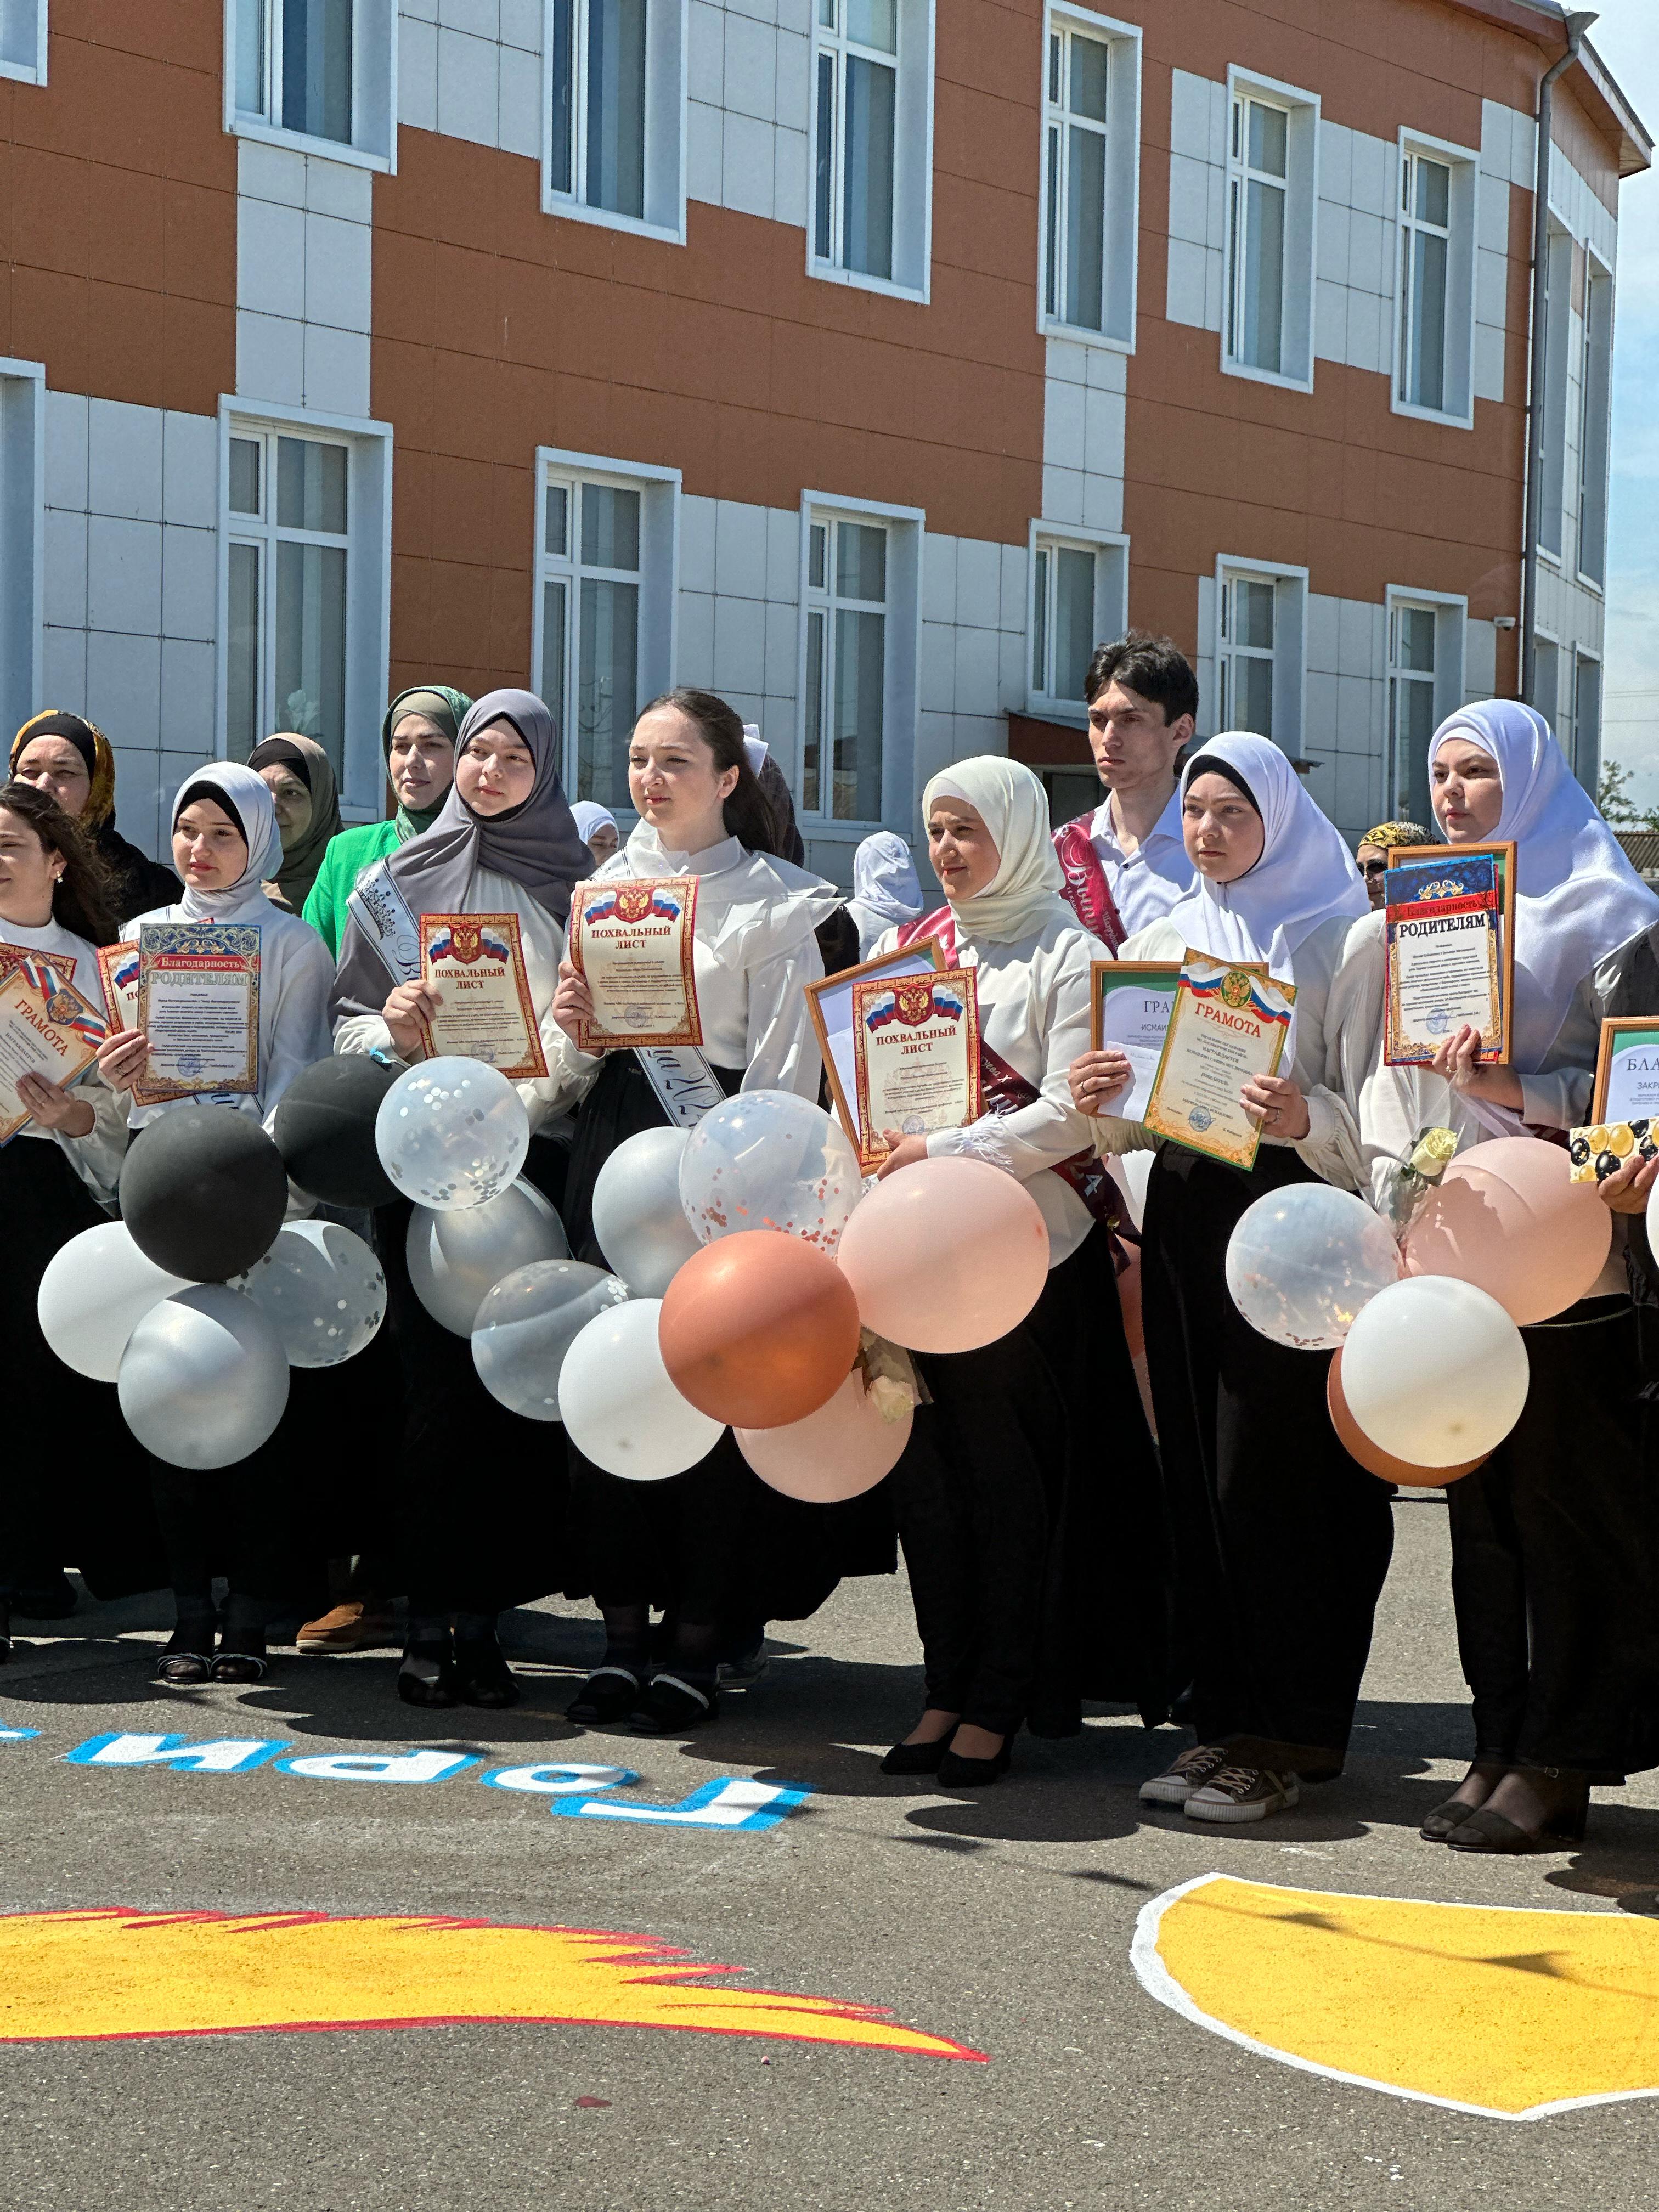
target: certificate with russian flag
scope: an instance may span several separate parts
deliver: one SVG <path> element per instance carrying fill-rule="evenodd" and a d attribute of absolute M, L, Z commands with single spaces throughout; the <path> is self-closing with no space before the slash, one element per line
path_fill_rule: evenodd
<path fill-rule="evenodd" d="M 861 1166 L 867 1174 L 880 1164 L 888 1152 L 887 1133 L 908 1137 L 966 1125 L 982 1112 L 979 1028 L 975 975 L 969 969 L 951 968 L 916 976 L 873 976 L 853 985 L 853 1020 L 858 1141 Z"/>
<path fill-rule="evenodd" d="M 1158 1068 L 1142 1121 L 1153 1133 L 1247 1171 L 1255 1165 L 1261 1130 L 1240 1102 L 1241 1088 L 1255 1076 L 1277 1074 L 1289 1037 L 1295 986 L 1274 981 L 1254 968 L 1231 964 L 1188 949 L 1185 955 Z"/>
<path fill-rule="evenodd" d="M 31 1118 L 30 1109 L 17 1092 L 17 1082 L 27 1074 L 37 1075 L 61 1086 L 73 1082 L 92 1061 L 106 1032 L 103 1016 L 66 978 L 75 967 L 74 958 L 8 946 L 0 966 L 0 1146 L 7 1143 Z"/>
<path fill-rule="evenodd" d="M 693 875 L 655 878 L 601 878 L 579 885 L 573 895 L 568 937 L 570 960 L 587 982 L 593 1006 L 593 1020 L 583 1025 L 574 1042 L 588 1054 L 623 1048 L 702 1047 L 702 1036 L 694 969 L 697 878 Z"/>
<path fill-rule="evenodd" d="M 436 1012 L 420 1024 L 428 1056 L 453 1055 L 479 1059 L 514 1081 L 546 1076 L 548 1073 L 528 980 L 517 913 L 422 914 L 419 923 L 422 984 L 436 1003 Z"/>

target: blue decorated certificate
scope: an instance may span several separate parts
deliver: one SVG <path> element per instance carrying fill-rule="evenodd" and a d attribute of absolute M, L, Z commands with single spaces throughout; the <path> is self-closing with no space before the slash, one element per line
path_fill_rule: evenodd
<path fill-rule="evenodd" d="M 149 1043 L 145 1073 L 132 1091 L 137 1104 L 147 1105 L 205 1092 L 224 1095 L 252 1094 L 258 1089 L 258 1024 L 261 931 L 257 924 L 163 922 L 143 924 L 139 937 L 138 1026 Z"/>
<path fill-rule="evenodd" d="M 1466 1024 L 1480 1033 L 1482 1062 L 1501 1062 L 1508 1058 L 1507 1024 L 1506 892 L 1512 888 L 1512 867 L 1506 869 L 1504 848 L 1396 848 L 1386 875 L 1386 1062 L 1390 1065 L 1426 1065 L 1448 1038 Z"/>

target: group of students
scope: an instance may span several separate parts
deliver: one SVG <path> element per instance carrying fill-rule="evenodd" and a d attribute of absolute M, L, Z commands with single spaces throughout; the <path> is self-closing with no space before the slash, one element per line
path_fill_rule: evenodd
<path fill-rule="evenodd" d="M 943 902 L 928 914 L 906 842 L 883 832 L 859 850 L 852 897 L 810 872 L 777 766 L 724 701 L 678 689 L 644 709 L 628 749 L 633 830 L 561 789 L 558 732 L 539 699 L 422 686 L 393 700 L 381 732 L 395 817 L 343 831 L 326 755 L 293 735 L 188 777 L 173 805 L 173 879 L 113 839 L 110 748 L 80 717 L 43 715 L 20 732 L 0 805 L 0 939 L 74 958 L 76 988 L 99 997 L 95 947 L 155 919 L 257 921 L 263 930 L 258 1093 L 223 1102 L 267 1123 L 295 1073 L 332 1052 L 413 1061 L 430 1004 L 401 913 L 516 912 L 548 1075 L 519 1084 L 532 1132 L 524 1175 L 559 1209 L 574 1255 L 602 1263 L 591 1216 L 596 1177 L 619 1143 L 666 1118 L 635 1055 L 579 1048 L 587 993 L 563 938 L 574 886 L 587 878 L 696 876 L 695 971 L 706 1054 L 723 1087 L 822 1092 L 805 985 L 927 937 L 975 975 L 989 1111 L 971 1127 L 902 1139 L 880 1172 L 951 1154 L 986 1160 L 1033 1188 L 1050 1230 L 1048 1283 L 1026 1321 L 977 1352 L 917 1358 L 926 1395 L 899 1467 L 862 1499 L 811 1508 L 761 1485 L 727 1434 L 686 1474 L 642 1485 L 556 1452 L 482 1389 L 466 1344 L 427 1316 L 409 1280 L 406 1203 L 365 1219 L 388 1277 L 389 1326 L 356 1362 L 295 1376 L 283 1421 L 254 1458 L 208 1476 L 144 1464 L 105 1386 L 63 1376 L 94 1446 L 67 1483 L 44 1414 L 0 1505 L 0 1603 L 52 1610 L 69 1561 L 101 1596 L 170 1581 L 179 1615 L 158 1673 L 169 1684 L 258 1680 L 271 1618 L 314 1602 L 301 1649 L 353 1650 L 390 1636 L 389 1598 L 408 1598 L 399 1696 L 416 1705 L 507 1705 L 519 1694 L 496 1632 L 504 1609 L 555 1591 L 598 1605 L 606 1649 L 568 1710 L 580 1723 L 678 1734 L 717 1717 L 720 1679 L 752 1666 L 768 1622 L 810 1615 L 845 1575 L 891 1571 L 902 1542 L 924 1653 L 924 1711 L 883 1767 L 971 1787 L 1005 1771 L 1017 1733 L 1075 1735 L 1090 1698 L 1191 1719 L 1196 1739 L 1141 1796 L 1213 1823 L 1263 1820 L 1341 1769 L 1392 1540 L 1390 1491 L 1346 1456 L 1328 1418 L 1324 1358 L 1270 1344 L 1232 1306 L 1222 1267 L 1231 1229 L 1257 1196 L 1311 1179 L 1380 1199 L 1392 1164 L 1425 1126 L 1558 1133 L 1584 1119 L 1601 1014 L 1659 1011 L 1659 912 L 1534 711 L 1510 701 L 1462 709 L 1433 735 L 1428 770 L 1441 838 L 1517 844 L 1513 1066 L 1482 1069 L 1472 1035 L 1452 1036 L 1428 1070 L 1382 1062 L 1383 928 L 1355 860 L 1275 745 L 1244 732 L 1196 740 L 1193 672 L 1170 641 L 1134 634 L 1096 653 L 1087 683 L 1091 744 L 1107 793 L 1098 811 L 1054 834 L 1039 779 L 997 756 L 958 762 L 928 781 L 921 809 Z M 1527 1336 L 1533 1382 L 1518 1427 L 1481 1469 L 1449 1488 L 1459 1646 L 1474 1697 L 1476 1758 L 1423 1833 L 1466 1850 L 1515 1850 L 1582 1827 L 1589 1789 L 1659 1762 L 1659 1627 L 1642 1395 L 1659 1296 L 1639 1217 L 1654 1172 L 1636 1162 L 1601 1188 L 1623 1232 L 1590 1298 Z M 1091 963 L 1104 957 L 1177 959 L 1188 949 L 1267 967 L 1297 992 L 1291 1064 L 1244 1091 L 1263 1144 L 1248 1174 L 1114 1117 L 1127 1060 L 1090 1044 Z M 0 1202 L 12 1227 L 0 1308 L 28 1360 L 51 1370 L 33 1295 L 51 1253 L 116 1206 L 128 1132 L 167 1108 L 131 1105 L 145 1040 L 116 1030 L 80 1085 L 33 1085 L 25 1142 L 0 1149 Z M 1117 1283 L 1130 1231 L 1108 1162 L 1150 1148 L 1139 1260 L 1153 1433 L 1131 1358 Z"/>

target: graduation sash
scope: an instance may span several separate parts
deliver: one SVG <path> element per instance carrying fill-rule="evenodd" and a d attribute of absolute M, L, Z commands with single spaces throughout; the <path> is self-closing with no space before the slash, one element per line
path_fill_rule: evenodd
<path fill-rule="evenodd" d="M 1075 913 L 1085 927 L 1101 939 L 1115 955 L 1127 935 L 1113 896 L 1102 860 L 1088 830 L 1093 816 L 1079 817 L 1053 833 L 1053 842 L 1065 877 L 1061 895 Z"/>

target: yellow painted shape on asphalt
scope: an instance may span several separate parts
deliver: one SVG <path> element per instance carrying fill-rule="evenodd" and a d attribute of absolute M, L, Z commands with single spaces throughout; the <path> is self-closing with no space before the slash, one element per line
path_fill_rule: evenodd
<path fill-rule="evenodd" d="M 145 1913 L 112 1908 L 0 1916 L 0 2041 L 513 2021 L 621 2025 L 793 2039 L 970 2059 L 982 2056 L 951 2040 L 904 2027 L 873 2006 L 709 1982 L 740 1969 L 696 1963 L 649 1936 L 424 1917 L 332 1917 L 320 1914 Z"/>
<path fill-rule="evenodd" d="M 1141 1913 L 1133 1955 L 1137 1972 L 1150 1992 L 1198 2023 L 1268 2056 L 1337 2078 L 1504 2118 L 1529 2118 L 1572 2106 L 1659 2092 L 1659 1924 L 1620 1913 L 1480 1907 L 1284 1888 L 1211 1875 L 1154 1900 Z"/>

